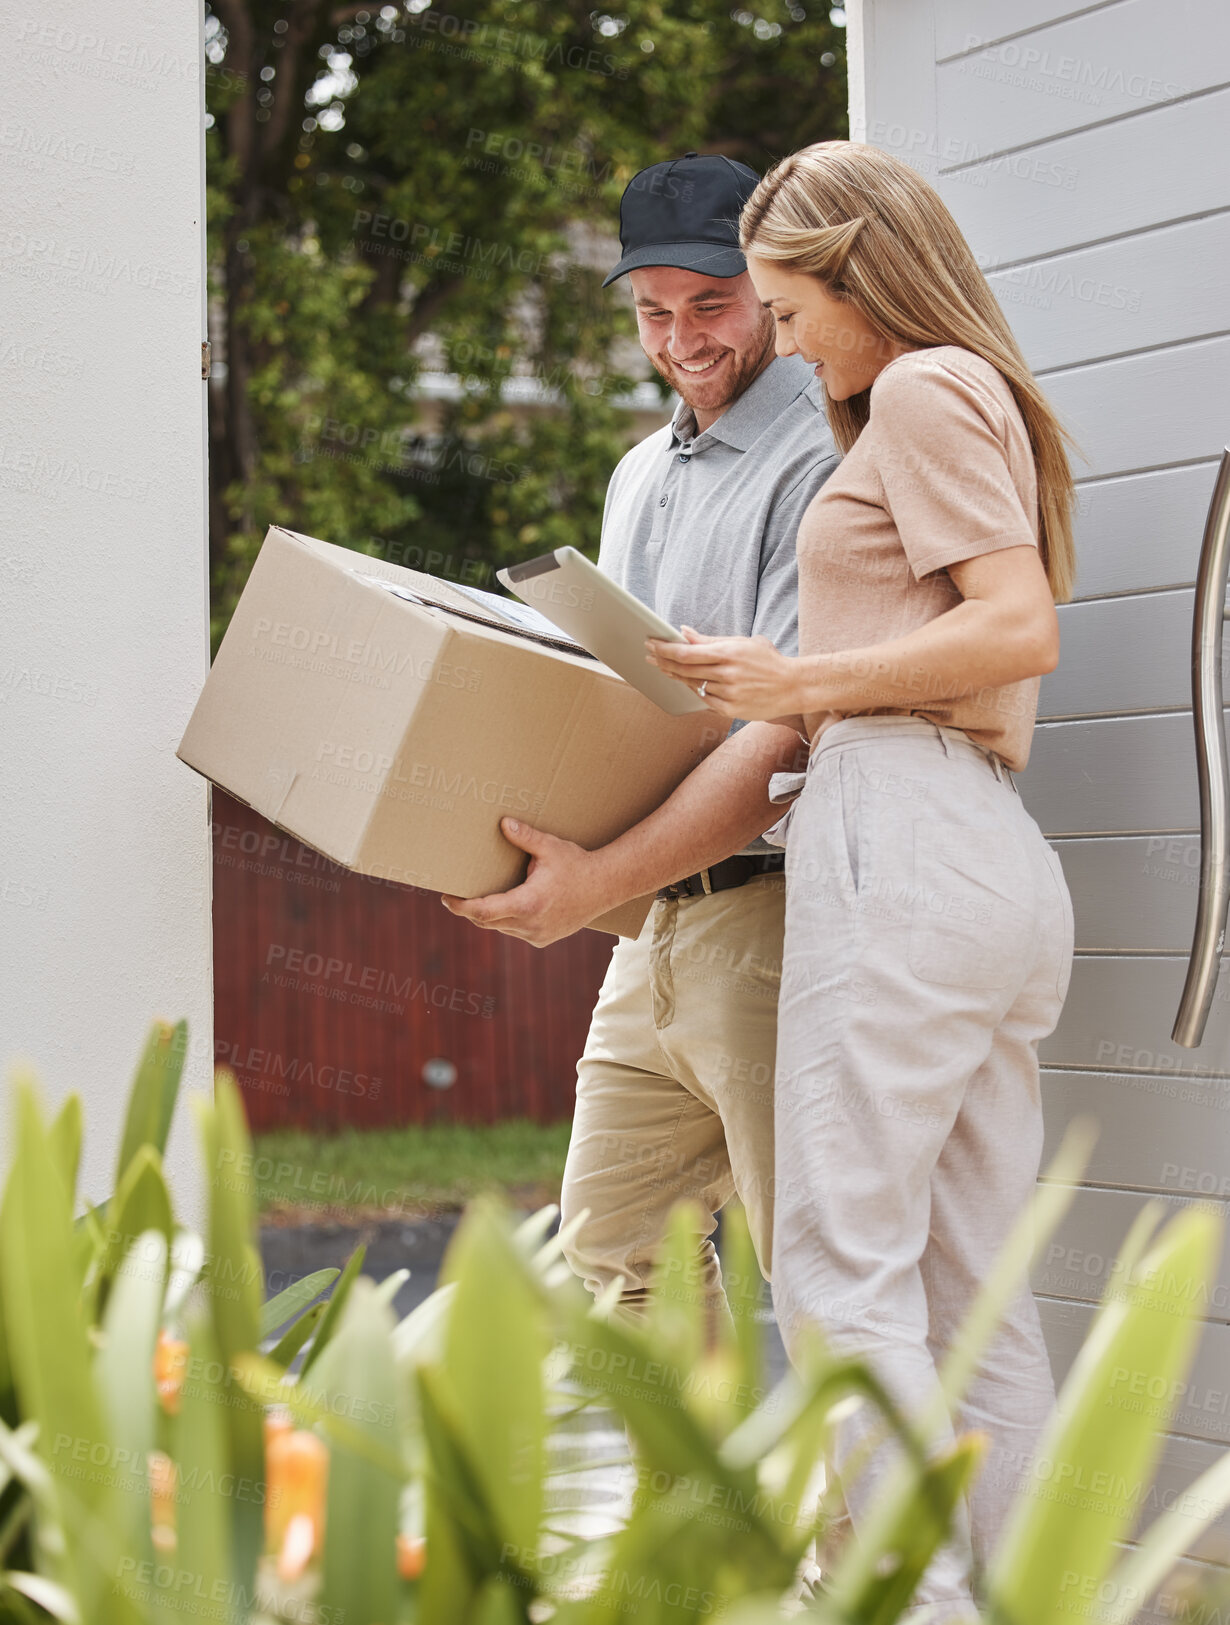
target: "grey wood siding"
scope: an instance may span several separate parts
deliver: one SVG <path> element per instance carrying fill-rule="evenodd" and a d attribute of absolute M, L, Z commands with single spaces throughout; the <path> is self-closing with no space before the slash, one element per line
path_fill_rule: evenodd
<path fill-rule="evenodd" d="M 939 190 L 965 232 L 1031 364 L 1079 445 L 1076 600 L 1061 607 L 1062 663 L 1043 682 L 1031 763 L 1018 780 L 1025 801 L 1061 857 L 1074 899 L 1077 961 L 1059 1028 L 1042 1046 L 1049 1157 L 1074 1117 L 1093 1115 L 1100 1134 L 1082 1190 L 1033 1272 L 1057 1379 L 1062 1381 L 1112 1271 L 1116 1249 L 1142 1202 L 1230 1204 L 1230 970 L 1223 973 L 1203 1046 L 1191 1052 L 1170 1041 L 1194 921 L 1198 875 L 1198 809 L 1190 688 L 1191 591 L 1215 468 L 1230 431 L 1230 9 L 1222 0 L 1098 0 L 862 0 L 851 8 L 851 133 L 911 161 Z M 1230 1259 L 1223 1258 L 1189 1386 L 1168 1417 L 1163 1461 L 1141 1508 L 1149 1523 L 1230 1443 Z M 1188 1565 L 1230 1564 L 1230 1518 L 1191 1540 Z"/>

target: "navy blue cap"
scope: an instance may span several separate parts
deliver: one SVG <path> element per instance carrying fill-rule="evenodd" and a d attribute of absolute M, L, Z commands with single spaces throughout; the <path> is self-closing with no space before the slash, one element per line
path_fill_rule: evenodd
<path fill-rule="evenodd" d="M 720 278 L 736 277 L 746 271 L 746 260 L 738 245 L 738 220 L 743 206 L 761 178 L 750 168 L 727 157 L 689 152 L 679 158 L 652 165 L 636 174 L 623 192 L 620 208 L 620 239 L 623 256 L 603 282 L 604 287 L 630 271 L 647 266 L 672 266 Z"/>

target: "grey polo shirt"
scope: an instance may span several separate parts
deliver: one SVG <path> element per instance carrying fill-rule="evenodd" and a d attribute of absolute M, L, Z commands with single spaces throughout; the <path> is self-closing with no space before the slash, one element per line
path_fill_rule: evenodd
<path fill-rule="evenodd" d="M 783 654 L 797 654 L 797 574 L 795 542 L 802 513 L 840 460 L 824 413 L 822 389 L 809 364 L 796 356 L 774 358 L 743 394 L 704 433 L 698 433 L 692 409 L 681 401 L 671 421 L 626 453 L 609 481 L 603 517 L 598 566 L 670 623 L 713 635 L 765 635 Z M 745 851 L 777 851 L 758 838 Z"/>

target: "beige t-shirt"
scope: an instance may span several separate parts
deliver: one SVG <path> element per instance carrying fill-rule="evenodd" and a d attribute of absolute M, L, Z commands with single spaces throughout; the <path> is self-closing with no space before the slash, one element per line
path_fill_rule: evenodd
<path fill-rule="evenodd" d="M 803 514 L 797 540 L 799 575 L 799 652 L 805 655 L 860 649 L 898 639 L 963 601 L 945 567 L 994 550 L 1038 542 L 1035 468 L 1027 432 L 1006 380 L 988 361 L 960 347 L 942 346 L 909 352 L 886 365 L 871 387 L 869 420 L 860 437 Z M 1037 708 L 1039 677 L 957 698 L 916 669 L 918 704 L 871 706 L 852 712 L 814 712 L 803 719 L 814 749 L 821 734 L 844 715 L 917 714 L 963 731 L 1018 772 L 1027 764 Z"/>

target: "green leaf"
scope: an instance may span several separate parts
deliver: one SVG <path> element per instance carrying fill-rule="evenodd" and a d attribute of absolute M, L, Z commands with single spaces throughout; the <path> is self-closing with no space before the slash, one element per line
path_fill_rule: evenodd
<path fill-rule="evenodd" d="M 1113 1277 L 1034 1454 L 1054 1466 L 1049 1483 L 1079 1482 L 1094 1472 L 1110 1485 L 1132 1486 L 1151 1477 L 1161 1446 L 1158 1405 L 1147 1396 L 1180 1391 L 1192 1358 L 1199 1329 L 1198 1306 L 1207 1299 L 1220 1235 L 1219 1220 L 1202 1209 L 1190 1207 L 1173 1217 L 1125 1283 Z M 988 1595 L 1001 1617 L 1026 1625 L 1048 1625 L 1063 1612 L 1062 1588 L 1074 1573 L 1094 1595 L 1110 1569 L 1118 1544 L 1129 1532 L 1138 1508 L 1131 1493 L 1044 1498 L 1025 1489 L 1017 1499 L 988 1573 Z"/>
<path fill-rule="evenodd" d="M 700 1241 L 710 1221 L 698 1201 L 679 1201 L 672 1207 L 664 1235 L 657 1249 L 644 1325 L 646 1340 L 667 1357 L 682 1371 L 693 1371 L 704 1354 L 707 1338 L 706 1312 L 707 1298 L 701 1266 Z"/>
<path fill-rule="evenodd" d="M 393 1345 L 399 1368 L 406 1370 L 423 1363 L 437 1363 L 443 1360 L 448 1313 L 456 1290 L 454 1282 L 438 1288 L 404 1318 L 394 1330 Z"/>
<path fill-rule="evenodd" d="M 302 1425 L 315 1426 L 329 1444 L 337 1443 L 364 1459 L 387 1476 L 400 1477 L 404 1466 L 402 1449 L 389 1447 L 343 1411 L 339 1414 L 296 1378 L 288 1377 L 285 1371 L 263 1355 L 243 1355 L 236 1358 L 234 1372 L 237 1383 L 259 1405 L 285 1407 Z"/>
<path fill-rule="evenodd" d="M 93 1210 L 86 1212 L 75 1222 L 73 1240 L 74 1276 L 80 1288 L 99 1270 L 106 1252 L 106 1234 Z M 88 1318 L 92 1319 L 93 1295 L 92 1291 L 86 1306 Z"/>
<path fill-rule="evenodd" d="M 1212 1525 L 1230 1503 L 1230 1450 L 1191 1484 L 1179 1502 L 1156 1520 L 1131 1553 L 1116 1567 L 1104 1589 L 1113 1600 L 1099 1606 L 1100 1625 L 1128 1625 L 1138 1612 L 1141 1602 L 1152 1595 L 1190 1548 L 1195 1533 Z M 1194 1516 L 1189 1508 L 1193 1506 L 1201 1509 Z"/>
<path fill-rule="evenodd" d="M 45 1518 L 49 1529 L 58 1534 L 60 1530 L 58 1496 L 50 1472 L 34 1452 L 39 1426 L 32 1420 L 11 1431 L 0 1421 L 0 1481 L 5 1487 L 3 1515 L 0 1519 L 0 1563 L 7 1565 L 33 1560 L 31 1529 L 36 1515 Z"/>
<path fill-rule="evenodd" d="M 765 1336 L 761 1319 L 763 1284 L 745 1211 L 740 1203 L 732 1203 L 722 1211 L 722 1279 L 731 1319 L 721 1325 L 721 1335 L 734 1354 L 737 1375 L 733 1403 L 734 1412 L 740 1417 L 750 1414 L 762 1393 L 765 1379 L 764 1350 Z"/>
<path fill-rule="evenodd" d="M 44 1615 L 38 1612 L 30 1602 L 19 1592 L 11 1588 L 6 1591 L 0 1591 L 0 1618 L 4 1625 L 44 1625 Z"/>
<path fill-rule="evenodd" d="M 209 1196 L 208 1263 L 204 1279 L 215 1343 L 222 1366 L 229 1373 L 224 1380 L 229 1469 L 248 1482 L 264 1480 L 263 1418 L 230 1373 L 237 1361 L 256 1350 L 259 1341 L 263 1272 L 253 1241 L 254 1221 L 251 1191 L 251 1150 L 238 1089 L 231 1076 L 221 1071 L 216 1075 L 214 1103 L 195 1101 L 204 1146 Z M 251 1500 L 236 1497 L 230 1502 L 231 1556 L 235 1583 L 241 1592 L 251 1591 L 264 1538 L 262 1509 Z"/>
<path fill-rule="evenodd" d="M 514 1548 L 510 1554 L 498 1528 L 498 1516 L 482 1474 L 470 1453 L 469 1441 L 439 1372 L 423 1365 L 414 1371 L 422 1429 L 429 1463 L 426 1487 L 426 1538 L 430 1555 L 422 1585 L 422 1610 L 425 1618 L 464 1619 L 484 1579 L 508 1569 L 512 1563 L 527 1572 L 532 1555 Z"/>
<path fill-rule="evenodd" d="M 691 1377 L 639 1332 L 612 1321 L 597 1321 L 579 1306 L 573 1309 L 570 1331 L 577 1379 L 587 1388 L 602 1394 L 628 1427 L 647 1466 L 670 1475 L 684 1475 L 695 1480 L 719 1485 L 732 1497 L 749 1494 L 755 1487 L 750 1467 L 728 1467 L 687 1403 Z"/>
<path fill-rule="evenodd" d="M 263 1340 L 318 1297 L 341 1273 L 335 1268 L 325 1268 L 305 1276 L 265 1302 L 261 1310 L 260 1323 L 260 1336 Z"/>
<path fill-rule="evenodd" d="M 3 1464 L 6 1482 L 15 1480 L 24 1486 L 35 1500 L 54 1514 L 55 1484 L 49 1469 L 35 1452 L 39 1429 L 36 1421 L 28 1420 L 16 1429 L 10 1429 L 0 1421 L 0 1460 Z"/>
<path fill-rule="evenodd" d="M 169 1272 L 162 1313 L 164 1320 L 170 1322 L 176 1319 L 201 1275 L 205 1257 L 203 1241 L 197 1233 L 183 1229 L 176 1229 L 171 1247 Z"/>
<path fill-rule="evenodd" d="M 614 1542 L 597 1591 L 581 1614 L 587 1625 L 616 1625 L 632 1616 L 639 1625 L 682 1625 L 723 1616 L 732 1599 L 771 1586 L 784 1590 L 796 1567 L 796 1556 L 782 1547 L 766 1544 L 755 1535 L 752 1503 L 707 1496 L 708 1484 L 683 1482 L 663 1496 L 642 1501 Z"/>
<path fill-rule="evenodd" d="M 1164 1204 L 1156 1198 L 1150 1198 L 1139 1209 L 1129 1227 L 1128 1233 L 1118 1250 L 1114 1275 L 1127 1280 L 1136 1270 L 1168 1210 Z"/>
<path fill-rule="evenodd" d="M 575 1312 L 571 1336 L 577 1381 L 605 1396 L 630 1431 L 641 1474 L 631 1522 L 618 1538 L 612 1562 L 615 1589 L 608 1588 L 593 1620 L 619 1621 L 635 1603 L 638 1618 L 672 1620 L 670 1609 L 618 1587 L 638 1575 L 650 1575 L 662 1589 L 671 1584 L 701 1613 L 747 1591 L 787 1582 L 811 1532 L 798 1526 L 797 1507 L 785 1503 L 758 1479 L 759 1456 L 750 1451 L 751 1434 L 789 1425 L 790 1418 L 777 1419 L 773 1400 L 744 1420 L 719 1448 L 710 1436 L 710 1427 L 696 1414 L 692 1372 L 683 1372 L 649 1339 L 620 1325 Z M 731 1449 L 740 1434 L 742 1446 Z"/>
<path fill-rule="evenodd" d="M 236 1353 L 254 1349 L 259 1342 L 263 1276 L 259 1256 L 252 1242 L 255 1231 L 251 1177 L 252 1153 L 237 1087 L 226 1073 L 218 1073 L 213 1104 L 194 1100 L 204 1145 L 209 1197 L 208 1262 L 205 1277 L 215 1334 L 222 1358 L 228 1363 Z"/>
<path fill-rule="evenodd" d="M 413 1369 L 427 1457 L 426 1530 L 430 1557 L 422 1584 L 421 1605 L 425 1618 L 468 1618 L 478 1593 L 492 1578 L 526 1575 L 534 1566 L 539 1543 L 545 1462 L 544 1365 L 550 1345 L 548 1307 L 528 1251 L 533 1237 L 515 1237 L 502 1211 L 490 1201 L 478 1201 L 465 1213 L 445 1260 L 448 1299 L 436 1293 L 394 1335 L 400 1363 Z M 516 1592 L 527 1602 L 535 1591 L 521 1578 Z M 438 1351 L 438 1363 L 425 1358 Z"/>
<path fill-rule="evenodd" d="M 137 1238 L 120 1266 L 108 1301 L 101 1344 L 94 1357 L 94 1373 L 119 1460 L 123 1460 L 126 1492 L 120 1499 L 120 1510 L 133 1552 L 143 1560 L 153 1556 L 149 1541 L 149 1501 L 146 1461 L 155 1444 L 156 1386 L 153 1365 L 166 1266 L 166 1239 L 160 1230 L 150 1230 Z"/>
<path fill-rule="evenodd" d="M 750 1469 L 770 1455 L 785 1450 L 793 1459 L 780 1496 L 786 1504 L 797 1504 L 815 1467 L 828 1426 L 829 1413 L 842 1400 L 856 1394 L 875 1406 L 905 1449 L 907 1467 L 921 1468 L 926 1454 L 921 1440 L 872 1368 L 858 1359 L 830 1360 L 814 1357 L 806 1363 L 803 1376 L 791 1373 L 766 1402 L 725 1439 L 718 1452 L 721 1461 L 732 1470 Z"/>
<path fill-rule="evenodd" d="M 391 1307 L 397 1293 L 409 1278 L 411 1273 L 408 1269 L 402 1268 L 393 1272 L 383 1280 L 375 1287 L 376 1301 Z"/>
<path fill-rule="evenodd" d="M 537 1210 L 519 1223 L 514 1230 L 514 1240 L 522 1252 L 533 1262 L 549 1263 L 559 1250 L 546 1235 L 559 1213 L 558 1204 L 547 1204 Z"/>
<path fill-rule="evenodd" d="M 80 1296 L 81 1313 L 87 1324 L 95 1324 L 99 1317 L 99 1309 L 109 1283 L 104 1276 L 104 1261 L 107 1255 L 106 1210 L 102 1205 L 93 1208 L 87 1207 L 75 1223 L 73 1238 L 73 1266 Z"/>
<path fill-rule="evenodd" d="M 780 1592 L 750 1594 L 741 1599 L 722 1615 L 722 1625 L 780 1625 L 783 1614 Z M 803 1616 L 807 1620 L 815 1619 L 815 1609 Z"/>
<path fill-rule="evenodd" d="M 9 1570 L 2 1573 L 3 1584 L 19 1592 L 64 1625 L 81 1625 L 81 1615 L 74 1599 L 65 1588 L 39 1574 Z"/>
<path fill-rule="evenodd" d="M 820 1618 L 834 1622 L 858 1621 L 858 1625 L 894 1625 L 908 1606 L 933 1555 L 949 1534 L 957 1504 L 969 1483 L 986 1443 L 985 1435 L 965 1435 L 930 1461 L 918 1477 L 912 1493 L 880 1504 L 867 1528 L 850 1545 L 831 1578 L 828 1597 L 816 1611 Z"/>
<path fill-rule="evenodd" d="M 80 1095 L 75 1092 L 68 1095 L 50 1127 L 49 1135 L 52 1152 L 60 1168 L 61 1175 L 71 1203 L 74 1197 L 79 1168 L 83 1133 L 83 1108 Z"/>
<path fill-rule="evenodd" d="M 0 1563 L 8 1562 L 14 1547 L 24 1535 L 28 1538 L 29 1528 L 34 1510 L 33 1500 L 28 1493 L 21 1492 L 7 1498 L 4 1514 L 0 1519 Z"/>
<path fill-rule="evenodd" d="M 101 1301 L 105 1304 L 106 1294 L 123 1260 L 140 1236 L 155 1229 L 163 1235 L 168 1251 L 172 1245 L 175 1229 L 170 1197 L 162 1172 L 160 1155 L 153 1145 L 142 1145 L 126 1165 L 122 1180 L 108 1207 L 105 1234 L 105 1250 L 100 1266 L 102 1281 Z M 160 1296 L 166 1281 L 159 1285 Z"/>
<path fill-rule="evenodd" d="M 481 1589 L 475 1600 L 471 1617 L 473 1625 L 523 1625 L 526 1619 L 525 1598 L 516 1588 L 500 1578 L 492 1578 Z"/>
<path fill-rule="evenodd" d="M 444 1376 L 477 1469 L 482 1478 L 503 1541 L 523 1551 L 536 1550 L 542 1511 L 545 1450 L 543 1367 L 550 1345 L 546 1306 L 531 1268 L 511 1237 L 502 1211 L 489 1201 L 478 1201 L 468 1210 L 450 1245 L 445 1269 L 457 1285 L 448 1319 Z"/>
<path fill-rule="evenodd" d="M 317 1303 L 296 1319 L 268 1355 L 269 1360 L 284 1369 L 289 1367 L 298 1353 L 316 1328 L 326 1309 L 325 1303 Z"/>
<path fill-rule="evenodd" d="M 202 1315 L 187 1327 L 190 1354 L 175 1431 L 174 1451 L 178 1469 L 176 1493 L 177 1545 L 174 1569 L 194 1577 L 192 1585 L 205 1596 L 233 1597 L 232 1522 L 227 1499 L 244 1498 L 263 1510 L 268 1490 L 263 1478 L 251 1480 L 230 1471 L 226 1414 L 229 1396 L 210 1322 Z"/>
<path fill-rule="evenodd" d="M 187 1047 L 187 1024 L 182 1020 L 173 1026 L 162 1021 L 153 1024 L 131 1088 L 115 1177 L 116 1188 L 120 1187 L 129 1164 L 143 1146 L 151 1146 L 161 1159 L 164 1154 L 179 1087 Z"/>
<path fill-rule="evenodd" d="M 392 1622 L 397 1612 L 398 1583 L 396 1557 L 399 1499 L 404 1473 L 387 1473 L 342 1443 L 335 1443 L 330 1453 L 323 1561 L 322 1611 L 337 1619 Z M 390 1342 L 393 1320 L 386 1306 L 377 1302 L 373 1283 L 359 1279 L 349 1295 L 346 1312 L 322 1357 L 316 1363 L 307 1390 L 384 1448 L 391 1457 L 398 1453 L 400 1389 Z"/>
<path fill-rule="evenodd" d="M 305 1357 L 301 1370 L 301 1377 L 306 1376 L 318 1358 L 322 1355 L 338 1326 L 352 1288 L 361 1268 L 366 1252 L 366 1244 L 360 1244 L 349 1257 L 327 1305 L 314 1340 Z"/>
<path fill-rule="evenodd" d="M 114 1533 L 114 1470 L 135 1464 L 119 1462 L 95 1388 L 86 1325 L 79 1311 L 73 1267 L 74 1239 L 70 1199 L 31 1086 L 18 1088 L 16 1153 L 0 1210 L 0 1286 L 21 1415 L 39 1425 L 38 1454 L 51 1470 L 56 1505 L 36 1522 L 39 1569 L 72 1591 L 90 1625 L 129 1618 L 132 1612 L 112 1590 L 120 1554 Z"/>

